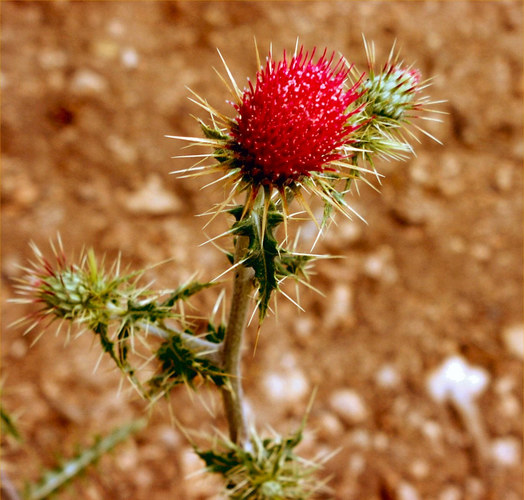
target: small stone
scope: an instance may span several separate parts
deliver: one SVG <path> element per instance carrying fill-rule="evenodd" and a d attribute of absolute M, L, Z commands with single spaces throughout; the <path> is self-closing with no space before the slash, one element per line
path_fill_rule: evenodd
<path fill-rule="evenodd" d="M 516 438 L 510 437 L 504 437 L 502 438 L 498 438 L 493 441 L 491 445 L 491 455 L 494 461 L 498 464 L 505 467 L 511 467 L 519 465 L 521 462 L 521 447 L 520 443 Z"/>
<path fill-rule="evenodd" d="M 354 318 L 353 311 L 353 295 L 352 290 L 348 284 L 337 284 L 329 297 L 328 303 L 329 305 L 325 314 L 325 325 L 328 329 L 340 323 L 352 323 Z"/>
<path fill-rule="evenodd" d="M 266 393 L 271 400 L 284 404 L 293 406 L 304 398 L 309 391 L 309 384 L 304 374 L 299 369 L 293 368 L 282 373 L 272 372 L 268 373 L 264 378 L 263 383 Z"/>
<path fill-rule="evenodd" d="M 443 403 L 448 400 L 462 407 L 469 407 L 472 403 L 486 388 L 490 380 L 490 376 L 488 372 L 480 367 L 470 365 L 463 357 L 456 355 L 448 357 L 440 366 L 432 372 L 428 378 L 427 383 L 428 390 L 434 401 Z"/>
<path fill-rule="evenodd" d="M 371 444 L 371 437 L 369 433 L 366 429 L 356 429 L 350 433 L 349 432 L 348 439 L 352 447 L 357 447 L 363 449 L 368 449 Z"/>
<path fill-rule="evenodd" d="M 414 486 L 409 483 L 405 481 L 401 481 L 397 487 L 396 493 L 399 500 L 419 500 L 420 496 Z"/>
<path fill-rule="evenodd" d="M 306 338 L 310 337 L 313 330 L 313 321 L 309 316 L 305 315 L 303 316 L 298 316 L 294 319 L 293 324 L 294 333 L 298 336 L 302 338 Z"/>
<path fill-rule="evenodd" d="M 354 424 L 363 422 L 368 418 L 369 412 L 367 407 L 364 401 L 356 391 L 351 389 L 339 389 L 331 394 L 329 401 L 330 406 L 338 415 L 341 418 L 349 424 Z"/>
<path fill-rule="evenodd" d="M 118 159 L 124 163 L 131 164 L 137 162 L 138 154 L 135 147 L 131 144 L 120 137 L 115 135 L 110 135 L 107 139 L 106 143 L 109 149 L 115 154 Z"/>
<path fill-rule="evenodd" d="M 516 324 L 506 328 L 502 333 L 503 342 L 507 350 L 513 355 L 520 359 L 520 360 L 524 360 L 524 324 Z"/>
<path fill-rule="evenodd" d="M 116 458 L 116 462 L 121 470 L 126 471 L 135 471 L 139 462 L 139 455 L 136 446 L 130 446 L 128 442 L 124 450 L 120 450 Z"/>
<path fill-rule="evenodd" d="M 160 177 L 156 175 L 152 175 L 146 181 L 143 187 L 137 191 L 126 196 L 123 203 L 128 211 L 132 213 L 155 215 L 163 215 L 175 212 L 181 209 L 181 203 L 174 194 L 164 189 Z"/>
<path fill-rule="evenodd" d="M 364 271 L 366 275 L 376 280 L 391 284 L 397 281 L 398 277 L 398 272 L 393 262 L 393 249 L 390 247 L 385 245 L 381 247 L 374 253 L 367 257 L 364 263 Z"/>
<path fill-rule="evenodd" d="M 9 353 L 13 358 L 17 359 L 21 359 L 27 354 L 28 348 L 27 344 L 24 339 L 16 339 L 11 345 L 9 349 Z"/>
<path fill-rule="evenodd" d="M 409 467 L 410 472 L 415 479 L 420 480 L 427 478 L 430 472 L 430 468 L 428 463 L 421 459 L 417 459 L 412 462 Z"/>
<path fill-rule="evenodd" d="M 400 377 L 398 371 L 391 365 L 383 365 L 377 372 L 375 375 L 375 380 L 378 386 L 385 389 L 392 389 L 399 386 L 400 382 Z"/>
<path fill-rule="evenodd" d="M 99 74 L 89 69 L 78 69 L 73 76 L 70 86 L 72 92 L 78 95 L 88 96 L 91 95 L 95 95 L 106 91 L 108 86 L 106 80 Z"/>
<path fill-rule="evenodd" d="M 462 494 L 460 489 L 456 486 L 454 486 L 450 485 L 450 486 L 445 487 L 441 492 L 438 497 L 438 500 L 461 500 L 462 498 Z"/>
<path fill-rule="evenodd" d="M 315 428 L 318 434 L 319 438 L 329 440 L 342 434 L 344 430 L 343 426 L 340 421 L 336 416 L 329 412 L 323 412 L 320 416 L 316 424 Z"/>
<path fill-rule="evenodd" d="M 65 52 L 60 50 L 45 49 L 40 52 L 38 57 L 40 65 L 44 70 L 48 70 L 52 69 L 63 68 L 67 63 L 67 56 Z"/>
<path fill-rule="evenodd" d="M 364 225 L 361 220 L 351 220 L 345 219 L 338 223 L 336 228 L 332 228 L 333 230 L 327 232 L 324 240 L 326 245 L 335 248 L 346 248 L 351 245 L 353 245 L 361 240 L 363 235 L 363 227 Z"/>
<path fill-rule="evenodd" d="M 436 422 L 431 420 L 427 420 L 423 422 L 421 427 L 422 433 L 429 439 L 435 443 L 441 440 L 443 435 L 442 427 Z"/>
<path fill-rule="evenodd" d="M 113 20 L 110 20 L 107 26 L 107 32 L 111 35 L 115 37 L 121 37 L 126 31 L 125 23 L 124 25 L 120 20 L 116 19 L 111 19 Z"/>
<path fill-rule="evenodd" d="M 127 68 L 132 69 L 137 68 L 139 60 L 138 54 L 135 49 L 129 47 L 122 50 L 121 56 L 121 61 L 123 65 Z"/>
<path fill-rule="evenodd" d="M 174 450 L 178 448 L 181 442 L 181 438 L 178 432 L 171 426 L 167 425 L 162 425 L 157 431 L 158 438 L 167 449 Z"/>

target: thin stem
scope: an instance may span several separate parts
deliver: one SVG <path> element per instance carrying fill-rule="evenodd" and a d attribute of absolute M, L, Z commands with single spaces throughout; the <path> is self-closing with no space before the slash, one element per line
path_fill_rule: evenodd
<path fill-rule="evenodd" d="M 223 358 L 223 368 L 229 377 L 229 383 L 222 391 L 224 406 L 229 428 L 230 439 L 236 444 L 243 446 L 247 443 L 248 434 L 246 420 L 243 407 L 243 396 L 240 365 L 241 355 L 242 337 L 245 329 L 250 292 L 253 286 L 253 270 L 240 264 L 236 269 L 233 290 L 233 294 L 228 324 L 226 330 L 222 354 Z M 249 237 L 240 235 L 235 242 L 235 264 L 244 258 L 249 244 Z"/>

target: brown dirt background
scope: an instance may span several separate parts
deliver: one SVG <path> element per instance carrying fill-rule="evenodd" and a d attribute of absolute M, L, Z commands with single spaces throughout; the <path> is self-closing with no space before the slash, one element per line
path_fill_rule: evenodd
<path fill-rule="evenodd" d="M 3 467 L 18 487 L 55 462 L 57 455 L 70 456 L 77 444 L 89 444 L 92 437 L 143 413 L 145 405 L 130 391 L 118 392 L 120 376 L 105 363 L 93 374 L 100 347 L 86 335 L 68 345 L 50 330 L 33 348 L 20 330 L 6 326 L 29 309 L 7 303 L 33 240 L 49 254 L 48 240 L 60 232 L 70 255 L 87 245 L 112 259 L 121 250 L 123 262 L 134 268 L 173 259 L 151 273 L 160 288 L 176 286 L 199 268 L 203 279 L 214 277 L 226 267 L 223 257 L 211 246 L 204 246 L 203 219 L 194 217 L 222 198 L 220 190 L 199 191 L 204 182 L 177 179 L 168 172 L 189 164 L 169 157 L 181 153 L 181 144 L 163 135 L 196 135 L 199 127 L 189 114 L 205 117 L 187 98 L 186 85 L 226 111 L 227 92 L 211 67 L 219 67 L 218 46 L 240 84 L 256 72 L 253 37 L 263 54 L 272 42 L 275 55 L 293 49 L 297 35 L 306 47 L 329 47 L 365 68 L 361 33 L 376 44 L 379 61 L 384 61 L 395 38 L 406 62 L 415 62 L 426 77 L 435 76 L 430 93 L 450 115 L 426 128 L 444 142 L 443 147 L 423 137 L 415 157 L 404 163 L 380 163 L 379 168 L 386 176 L 379 194 L 364 186 L 353 204 L 369 223 L 339 221 L 316 249 L 347 258 L 318 263 L 313 282 L 328 298 L 302 290 L 303 313 L 281 298 L 277 318 L 265 322 L 255 358 L 251 358 L 254 330 L 250 330 L 245 360 L 246 393 L 261 432 L 270 426 L 283 433 L 294 430 L 305 411 L 312 387 L 319 387 L 301 452 L 307 456 L 341 447 L 321 474 L 331 477 L 332 499 L 483 499 L 516 500 L 522 498 L 522 356 L 505 341 L 510 331 L 522 331 L 522 6 L 520 2 L 10 2 L 2 3 L 2 293 L 3 297 L 2 386 L 4 407 L 14 414 L 26 442 L 3 441 Z M 200 467 L 183 435 L 170 423 L 170 410 L 186 427 L 209 431 L 224 424 L 217 395 L 204 393 L 208 404 L 217 408 L 215 419 L 182 387 L 154 410 L 149 427 L 104 458 L 88 475 L 61 493 L 59 499 L 215 499 L 216 484 L 208 478 L 187 475 Z M 427 375 L 453 352 L 490 372 L 490 384 L 477 403 L 491 443 L 508 442 L 516 453 L 507 465 L 494 459 L 479 465 L 472 440 L 456 410 L 433 402 L 426 388 Z M 333 407 L 333 394 L 340 389 L 356 391 L 365 412 L 345 419 Z M 194 303 L 208 308 L 215 298 L 211 292 Z M 303 228 L 306 244 L 311 227 Z M 220 223 L 207 233 L 219 233 Z"/>

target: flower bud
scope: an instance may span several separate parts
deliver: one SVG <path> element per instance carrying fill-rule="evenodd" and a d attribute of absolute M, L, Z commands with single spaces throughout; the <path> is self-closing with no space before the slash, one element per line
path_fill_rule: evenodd
<path fill-rule="evenodd" d="M 416 107 L 415 95 L 419 90 L 419 86 L 421 79 L 421 73 L 416 69 L 404 68 L 400 66 L 392 66 L 386 65 L 385 72 L 378 74 L 371 74 L 367 80 L 362 84 L 362 89 L 367 91 L 364 99 L 367 103 L 366 108 L 367 115 L 377 115 L 395 120 L 400 122 L 405 116 L 406 112 Z"/>

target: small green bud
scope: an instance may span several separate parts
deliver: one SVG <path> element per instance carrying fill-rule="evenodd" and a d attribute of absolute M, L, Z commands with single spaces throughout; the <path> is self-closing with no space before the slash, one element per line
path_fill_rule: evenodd
<path fill-rule="evenodd" d="M 363 98 L 367 102 L 366 109 L 367 114 L 373 116 L 377 115 L 389 118 L 393 120 L 402 120 L 406 112 L 414 108 L 414 96 L 418 91 L 421 78 L 420 72 L 415 69 L 406 69 L 399 66 L 392 66 L 386 65 L 384 72 L 380 74 L 371 73 L 369 77 L 362 85 L 362 90 L 366 90 Z"/>

